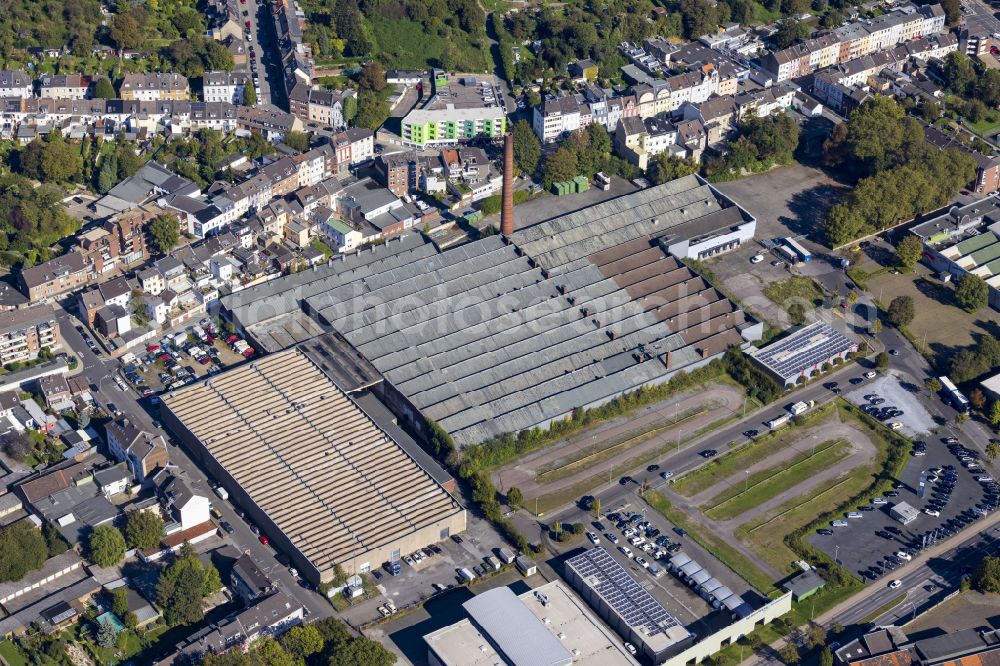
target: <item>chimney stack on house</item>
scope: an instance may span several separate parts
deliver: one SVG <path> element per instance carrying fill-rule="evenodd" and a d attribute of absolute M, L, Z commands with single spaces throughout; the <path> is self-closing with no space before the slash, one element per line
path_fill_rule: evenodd
<path fill-rule="evenodd" d="M 513 153 L 513 141 L 511 133 L 507 133 L 504 138 L 504 149 L 502 195 L 501 224 L 500 229 L 502 235 L 509 237 L 514 232 L 513 198 L 513 172 L 514 168 Z"/>

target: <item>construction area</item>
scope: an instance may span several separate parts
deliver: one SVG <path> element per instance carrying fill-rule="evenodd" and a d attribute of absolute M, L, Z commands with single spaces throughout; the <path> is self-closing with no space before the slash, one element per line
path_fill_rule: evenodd
<path fill-rule="evenodd" d="M 594 407 L 641 386 L 666 382 L 677 372 L 705 365 L 728 349 L 759 338 L 763 328 L 673 254 L 672 247 L 690 251 L 689 238 L 708 248 L 717 233 L 722 248 L 735 242 L 724 233 L 733 224 L 745 231 L 748 214 L 695 175 L 651 188 L 631 193 L 501 236 L 492 236 L 441 252 L 418 236 L 406 236 L 376 248 L 335 259 L 321 267 L 223 297 L 224 314 L 266 352 L 287 341 L 274 331 L 307 330 L 295 321 L 305 318 L 342 336 L 344 349 L 371 363 L 384 380 L 377 392 L 403 420 L 419 429 L 427 416 L 449 432 L 459 447 L 500 435 L 541 426 L 571 414 L 574 409 Z"/>
<path fill-rule="evenodd" d="M 327 376 L 305 352 L 297 348 L 269 356 L 163 397 L 162 419 L 277 547 L 290 554 L 303 576 L 315 584 L 331 581 L 338 563 L 348 572 L 365 572 L 466 529 L 466 510 Z"/>

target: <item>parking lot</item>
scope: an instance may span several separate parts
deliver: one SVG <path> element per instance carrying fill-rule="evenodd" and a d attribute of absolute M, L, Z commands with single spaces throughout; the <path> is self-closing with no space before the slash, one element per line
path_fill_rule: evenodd
<path fill-rule="evenodd" d="M 755 607 L 762 601 L 750 585 L 699 545 L 660 514 L 640 502 L 609 510 L 600 520 L 587 525 L 588 530 L 594 532 L 603 547 L 651 594 L 675 617 L 691 631 L 701 635 L 715 631 L 728 624 L 730 620 L 727 613 L 717 610 L 677 575 L 669 571 L 669 560 L 680 553 L 686 554 L 714 578 Z M 621 525 L 627 517 L 631 528 L 648 523 L 648 528 L 626 537 L 626 528 L 620 530 L 609 516 L 618 517 Z M 652 564 L 659 568 L 661 574 L 653 575 Z M 595 546 L 588 541 L 585 545 L 589 548 Z M 629 540 L 642 537 L 643 542 Z M 657 551 L 661 551 L 663 556 L 656 558 Z M 622 550 L 627 548 L 631 556 Z M 630 517 L 637 513 L 639 518 Z M 642 560 L 650 567 L 643 566 Z"/>
<path fill-rule="evenodd" d="M 134 360 L 124 359 L 116 383 L 123 379 L 133 386 L 141 395 L 147 396 L 175 389 L 222 370 L 246 359 L 246 355 L 235 350 L 238 338 L 231 343 L 225 341 L 234 337 L 222 332 L 208 319 L 202 319 L 197 326 L 192 324 L 183 329 L 166 334 L 158 340 L 149 342 L 145 348 L 136 351 Z"/>
<path fill-rule="evenodd" d="M 880 376 L 866 385 L 851 389 L 845 393 L 844 397 L 853 403 L 865 409 L 872 415 L 887 424 L 897 422 L 901 424 L 900 433 L 910 438 L 924 436 L 936 427 L 933 418 L 921 402 L 917 394 L 919 387 L 901 384 L 898 378 L 891 374 Z M 902 412 L 883 419 L 875 410 L 885 410 L 889 407 Z"/>
<path fill-rule="evenodd" d="M 762 317 L 772 325 L 783 328 L 791 325 L 790 318 L 784 309 L 764 295 L 764 290 L 772 284 L 788 279 L 794 272 L 783 257 L 756 242 L 750 242 L 733 251 L 705 261 L 705 265 L 710 269 L 722 287 L 745 307 Z M 761 254 L 765 260 L 752 264 L 751 258 Z"/>
<path fill-rule="evenodd" d="M 809 541 L 868 582 L 894 579 L 893 571 L 903 564 L 906 557 L 894 558 L 895 554 L 907 548 L 909 556 L 938 540 L 947 538 L 964 524 L 976 519 L 975 507 L 990 508 L 994 505 L 984 505 L 987 488 L 975 478 L 983 472 L 970 472 L 957 454 L 938 436 L 924 443 L 917 443 L 894 491 L 898 496 L 885 496 L 886 504 L 856 507 L 855 518 L 842 517 L 842 527 L 830 526 L 825 532 L 809 536 Z M 903 501 L 922 513 L 914 520 L 905 526 L 890 516 L 890 507 Z M 938 512 L 938 516 L 926 514 L 925 509 Z M 914 456 L 923 446 L 924 454 Z"/>

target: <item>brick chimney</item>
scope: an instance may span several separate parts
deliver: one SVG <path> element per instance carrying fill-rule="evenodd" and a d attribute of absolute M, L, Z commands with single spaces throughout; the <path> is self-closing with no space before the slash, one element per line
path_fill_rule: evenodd
<path fill-rule="evenodd" d="M 500 232 L 505 236 L 510 236 L 514 230 L 513 199 L 513 173 L 514 169 L 513 154 L 513 141 L 511 133 L 507 133 L 504 138 L 504 150 L 502 192 L 502 203 Z"/>

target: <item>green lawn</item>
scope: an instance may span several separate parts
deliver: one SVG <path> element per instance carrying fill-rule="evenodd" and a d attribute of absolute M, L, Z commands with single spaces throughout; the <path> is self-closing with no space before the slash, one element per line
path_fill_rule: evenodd
<path fill-rule="evenodd" d="M 984 119 L 977 123 L 971 121 L 965 118 L 965 125 L 974 132 L 985 137 L 991 136 L 996 133 L 1000 125 L 1000 114 L 991 111 Z"/>
<path fill-rule="evenodd" d="M 143 647 L 142 640 L 132 631 L 124 631 L 122 635 L 124 636 L 124 644 L 122 648 L 115 647 L 109 648 L 102 647 L 95 642 L 89 642 L 92 652 L 99 664 L 106 664 L 110 666 L 119 662 L 130 658 L 142 651 Z M 122 659 L 116 658 L 116 652 L 122 651 Z"/>
<path fill-rule="evenodd" d="M 0 641 L 0 657 L 10 666 L 28 666 L 28 661 L 21 651 L 9 640 Z"/>
<path fill-rule="evenodd" d="M 447 48 L 453 60 L 455 70 L 480 72 L 491 65 L 485 37 L 479 43 L 455 27 L 455 34 L 463 38 L 452 40 L 434 33 L 428 33 L 420 23 L 404 19 L 396 19 L 383 16 L 373 16 L 365 18 L 377 45 L 376 52 L 380 61 L 388 67 L 406 69 L 423 69 L 438 65 Z"/>
<path fill-rule="evenodd" d="M 775 451 L 794 442 L 798 437 L 798 429 L 803 425 L 814 423 L 818 419 L 833 412 L 833 406 L 829 404 L 817 408 L 800 419 L 798 423 L 773 432 L 766 433 L 714 459 L 707 464 L 700 467 L 676 480 L 672 487 L 674 491 L 684 496 L 692 496 L 728 478 L 773 455 Z"/>
<path fill-rule="evenodd" d="M 849 444 L 842 440 L 832 440 L 821 444 L 814 451 L 804 451 L 785 463 L 762 471 L 748 477 L 746 485 L 742 486 L 738 483 L 712 500 L 705 512 L 706 516 L 715 520 L 725 520 L 741 515 L 746 511 L 778 496 L 820 472 L 828 469 L 847 456 L 850 449 Z"/>
<path fill-rule="evenodd" d="M 778 305 L 786 310 L 793 304 L 797 303 L 812 308 L 821 306 L 825 300 L 825 294 L 821 287 L 810 277 L 794 276 L 787 279 L 774 283 L 764 288 L 763 292 L 765 296 Z"/>
<path fill-rule="evenodd" d="M 643 497 L 652 508 L 660 513 L 676 526 L 686 530 L 690 538 L 698 543 L 760 592 L 767 595 L 775 591 L 773 580 L 736 549 L 706 530 L 691 526 L 682 512 L 673 508 L 669 500 L 657 491 L 647 491 Z"/>

